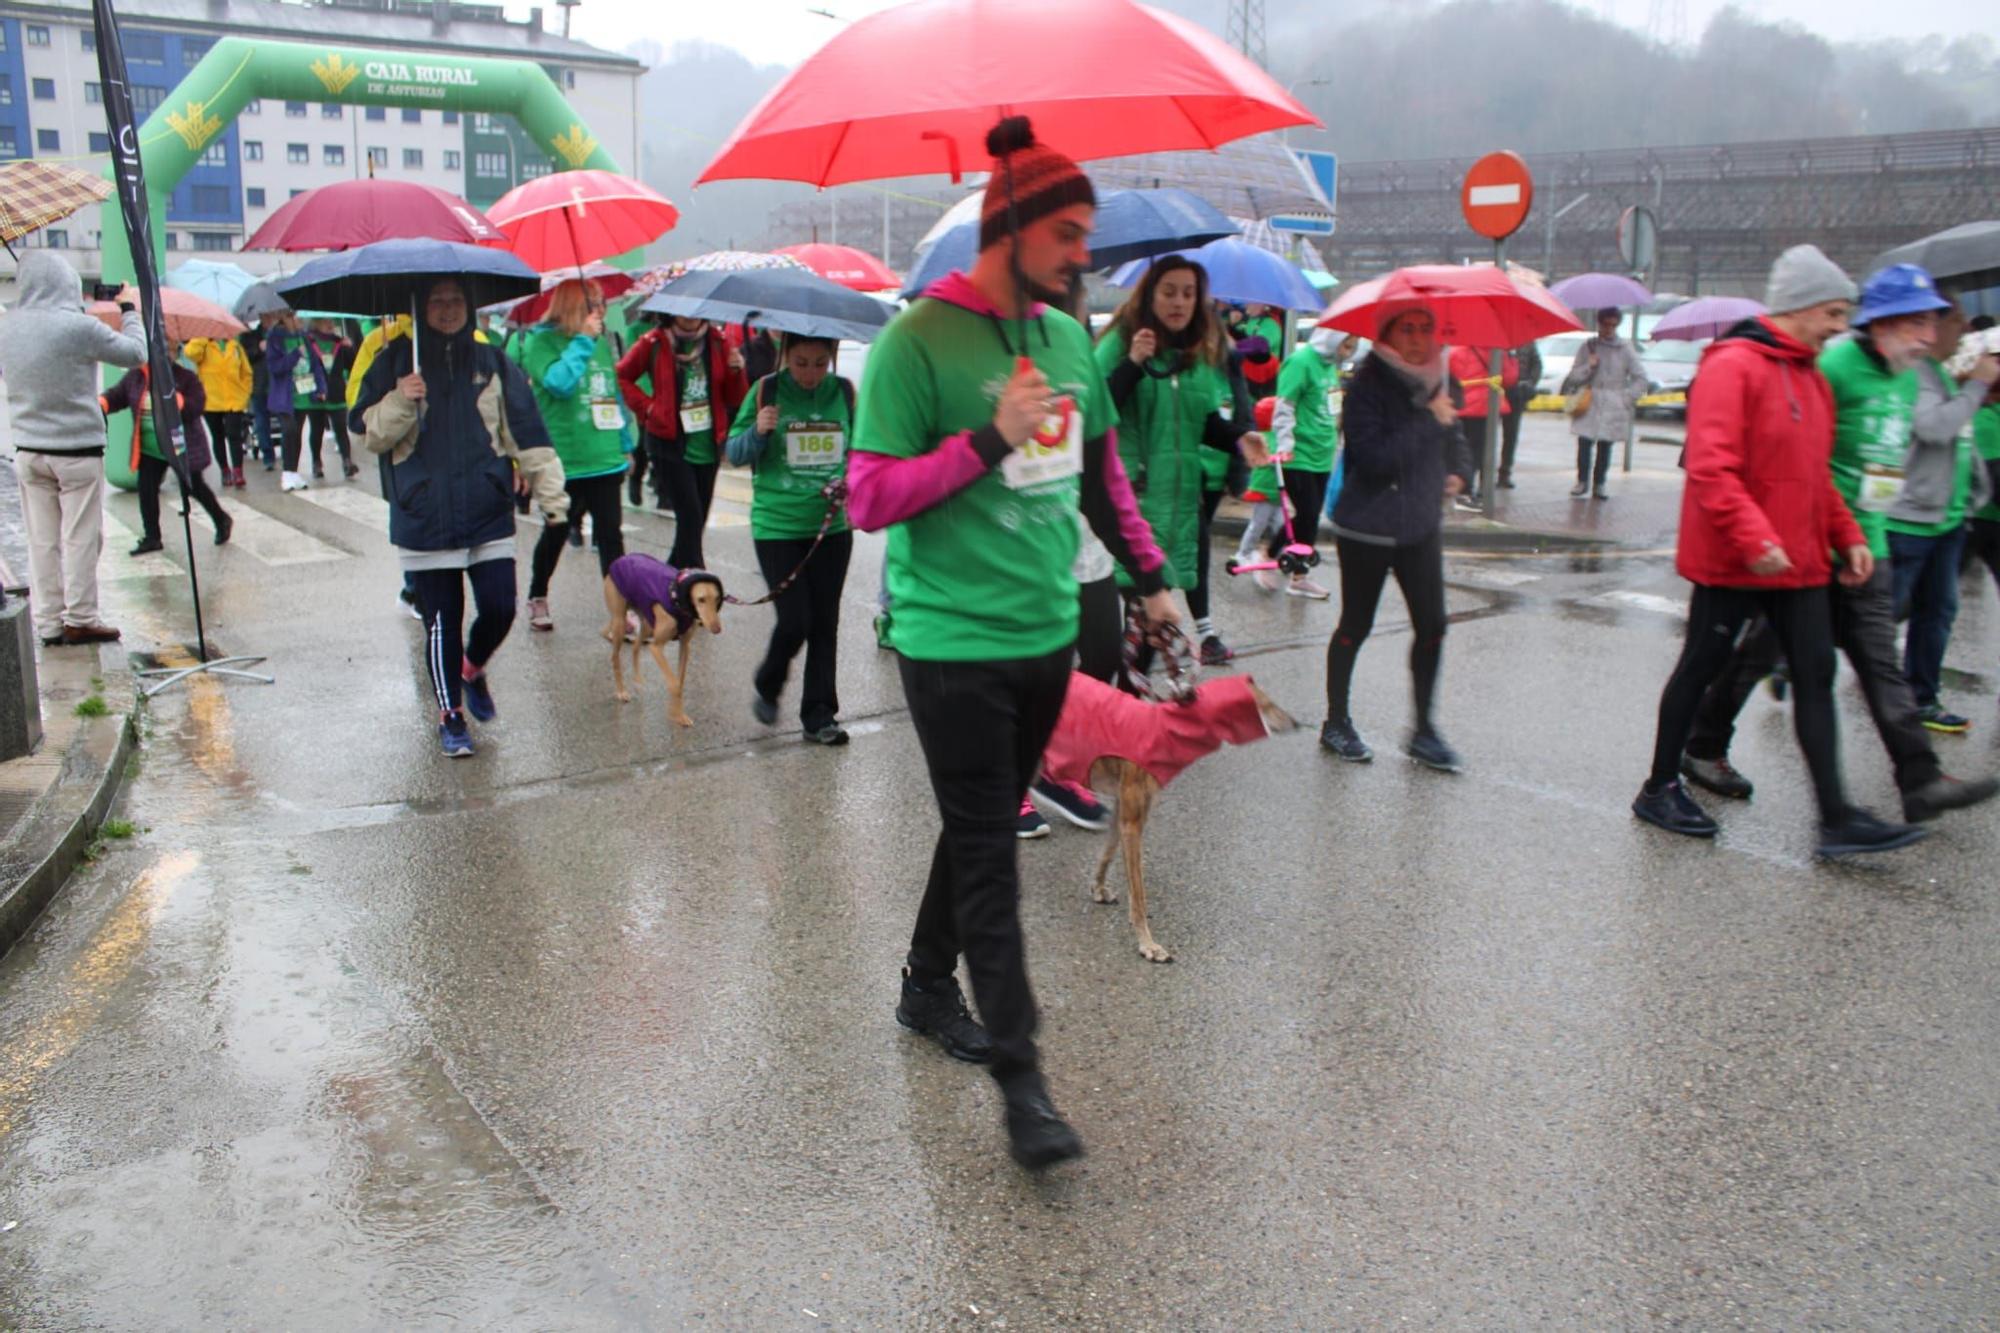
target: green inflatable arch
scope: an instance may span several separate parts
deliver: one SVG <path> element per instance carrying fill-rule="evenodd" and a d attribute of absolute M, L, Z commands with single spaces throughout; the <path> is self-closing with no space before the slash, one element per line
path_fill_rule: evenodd
<path fill-rule="evenodd" d="M 615 162 L 585 125 L 544 70 L 533 62 L 301 44 L 230 37 L 219 40 L 140 128 L 141 159 L 147 183 L 156 270 L 163 273 L 167 204 L 176 186 L 210 144 L 252 99 L 303 100 L 513 115 L 529 135 L 566 169 L 618 169 Z M 133 276 L 130 243 L 117 209 L 108 203 L 102 213 L 102 265 L 105 281 L 127 281 Z M 108 426 L 107 473 L 113 484 L 129 490 L 136 482 L 129 464 L 130 424 L 121 415 Z"/>

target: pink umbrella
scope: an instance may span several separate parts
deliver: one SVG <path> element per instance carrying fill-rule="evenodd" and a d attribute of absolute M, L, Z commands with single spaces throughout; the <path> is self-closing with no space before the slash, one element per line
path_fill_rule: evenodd
<path fill-rule="evenodd" d="M 871 292 L 896 289 L 900 284 L 899 276 L 879 259 L 864 251 L 851 247 L 831 244 L 813 243 L 778 248 L 775 253 L 792 257 L 823 278 L 856 291 Z"/>
<path fill-rule="evenodd" d="M 1754 299 L 1731 297 L 1709 297 L 1694 299 L 1674 309 L 1661 319 L 1649 335 L 1654 340 L 1700 341 L 1717 337 L 1742 321 L 1765 313 L 1765 307 Z"/>
<path fill-rule="evenodd" d="M 504 235 L 503 246 L 538 270 L 579 269 L 593 261 L 607 259 L 651 243 L 676 225 L 680 213 L 668 199 L 634 179 L 609 171 L 588 169 L 557 173 L 530 180 L 506 194 L 487 211 L 492 222 Z"/>
<path fill-rule="evenodd" d="M 178 343 L 197 338 L 227 339 L 244 332 L 245 325 L 224 308 L 191 292 L 176 288 L 160 288 L 161 302 L 168 338 Z M 121 313 L 115 302 L 91 302 L 87 311 L 114 329 L 121 329 Z"/>
<path fill-rule="evenodd" d="M 338 182 L 306 191 L 284 202 L 245 242 L 242 249 L 289 251 L 328 250 L 341 251 L 388 239 L 436 239 L 471 244 L 493 244 L 503 241 L 499 230 L 467 201 L 440 188 L 406 181 L 369 178 Z"/>
<path fill-rule="evenodd" d="M 1518 346 L 1549 334 L 1582 329 L 1574 313 L 1543 287 L 1522 282 L 1488 264 L 1465 267 L 1434 265 L 1406 267 L 1348 289 L 1328 309 L 1318 325 L 1371 338 L 1378 336 L 1381 318 L 1392 312 L 1417 307 L 1428 309 L 1435 317 L 1438 341 L 1449 345 L 1485 348 Z"/>

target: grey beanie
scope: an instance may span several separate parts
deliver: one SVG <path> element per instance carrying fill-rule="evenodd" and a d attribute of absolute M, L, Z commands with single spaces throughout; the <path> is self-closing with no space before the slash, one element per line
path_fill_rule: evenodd
<path fill-rule="evenodd" d="M 1805 309 L 1835 300 L 1855 301 L 1860 290 L 1849 276 L 1812 244 L 1800 244 L 1785 251 L 1772 266 L 1764 303 L 1771 314 L 1780 314 Z"/>

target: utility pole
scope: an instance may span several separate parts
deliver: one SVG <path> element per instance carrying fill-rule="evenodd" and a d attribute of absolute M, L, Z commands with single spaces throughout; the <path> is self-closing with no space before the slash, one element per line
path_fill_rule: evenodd
<path fill-rule="evenodd" d="M 1265 0 L 1230 0 L 1226 32 L 1227 42 L 1260 67 L 1267 68 L 1267 52 L 1265 34 Z"/>

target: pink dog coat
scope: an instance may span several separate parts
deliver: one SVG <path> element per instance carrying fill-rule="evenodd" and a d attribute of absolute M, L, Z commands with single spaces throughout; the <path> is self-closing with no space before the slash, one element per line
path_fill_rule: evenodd
<path fill-rule="evenodd" d="M 1138 765 L 1164 787 L 1189 765 L 1227 743 L 1243 744 L 1263 739 L 1269 733 L 1247 677 L 1225 676 L 1203 682 L 1191 702 L 1151 705 L 1081 673 L 1074 673 L 1057 726 L 1043 756 L 1043 772 L 1050 778 L 1088 787 L 1091 764 L 1103 757 L 1121 758 Z"/>

